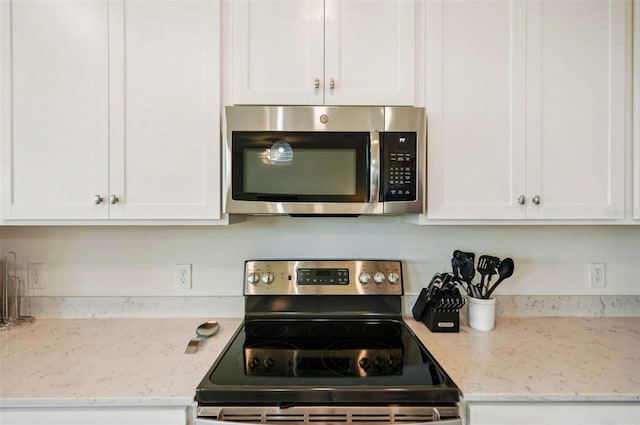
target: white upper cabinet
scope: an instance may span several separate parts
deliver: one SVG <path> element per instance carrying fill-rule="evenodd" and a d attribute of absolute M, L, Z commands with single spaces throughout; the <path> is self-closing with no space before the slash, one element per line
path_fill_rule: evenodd
<path fill-rule="evenodd" d="M 111 5 L 112 38 L 113 50 L 111 63 L 112 89 L 110 163 L 111 191 L 120 201 L 111 207 L 110 218 L 139 219 L 220 219 L 220 124 L 219 70 L 220 40 L 219 3 L 211 0 L 166 1 L 129 0 Z"/>
<path fill-rule="evenodd" d="M 627 73 L 627 33 L 626 2 L 618 0 L 553 1 L 531 1 L 527 2 L 527 193 L 527 202 L 539 197 L 539 203 L 528 209 L 528 216 L 533 218 L 624 219 L 625 169 L 624 157 Z"/>
<path fill-rule="evenodd" d="M 625 88 L 627 83 L 626 61 L 628 48 L 627 5 L 621 1 L 463 1 L 445 2 L 436 0 L 427 2 L 427 59 L 426 99 L 428 114 L 428 219 L 620 219 L 624 217 Z"/>
<path fill-rule="evenodd" d="M 232 38 L 231 57 L 232 103 L 238 104 L 414 105 L 416 4 L 414 0 L 365 0 L 361 1 L 327 0 L 237 0 L 232 2 Z"/>
<path fill-rule="evenodd" d="M 220 219 L 219 79 L 220 31 L 219 3 L 211 0 L 191 1 L 104 0 L 88 1 L 2 1 L 2 104 L 3 218 L 8 220 L 91 219 Z"/>
<path fill-rule="evenodd" d="M 65 1 L 2 1 L 0 5 L 2 49 L 1 67 L 2 75 L 2 196 L 4 218 L 34 219 L 39 218 L 107 218 L 108 210 L 94 203 L 94 196 L 108 193 L 109 77 L 108 3 L 104 1 L 69 2 Z"/>
<path fill-rule="evenodd" d="M 526 126 L 525 118 L 526 98 L 526 52 L 523 46 L 526 40 L 526 12 L 524 3 L 517 1 L 428 1 L 427 6 L 426 102 L 428 129 L 427 145 L 428 149 L 428 218 L 522 218 L 523 212 L 516 202 L 519 194 L 525 193 L 525 175 L 524 171 Z"/>

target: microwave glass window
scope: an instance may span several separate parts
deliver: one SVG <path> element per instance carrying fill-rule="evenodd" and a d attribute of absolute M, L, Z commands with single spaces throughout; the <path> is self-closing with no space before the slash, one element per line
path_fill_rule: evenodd
<path fill-rule="evenodd" d="M 246 148 L 244 152 L 244 192 L 280 195 L 296 194 L 301 195 L 355 195 L 357 191 L 356 177 L 357 171 L 357 158 L 356 149 L 293 149 L 293 158 L 289 162 L 280 163 L 269 160 L 268 150 L 262 149 Z"/>

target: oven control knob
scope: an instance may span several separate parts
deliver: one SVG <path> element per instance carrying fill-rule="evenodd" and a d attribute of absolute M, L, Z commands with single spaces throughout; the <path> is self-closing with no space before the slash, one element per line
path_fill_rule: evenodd
<path fill-rule="evenodd" d="M 274 274 L 270 272 L 266 272 L 262 274 L 262 281 L 267 284 L 269 284 L 273 282 L 274 280 Z"/>
<path fill-rule="evenodd" d="M 379 370 L 383 369 L 386 367 L 386 363 L 384 359 L 380 357 L 375 357 L 373 363 L 374 367 Z"/>
<path fill-rule="evenodd" d="M 254 285 L 258 283 L 260 279 L 260 277 L 259 273 L 255 272 L 252 272 L 248 274 L 247 278 L 248 282 Z"/>
<path fill-rule="evenodd" d="M 251 357 L 248 362 L 249 370 L 255 370 L 260 364 L 260 360 L 256 357 Z"/>
<path fill-rule="evenodd" d="M 268 357 L 267 358 L 263 360 L 263 366 L 265 369 L 269 369 L 274 366 L 275 362 L 272 358 Z"/>
<path fill-rule="evenodd" d="M 399 274 L 395 272 L 391 272 L 388 276 L 388 281 L 392 284 L 394 284 L 398 282 L 399 280 Z"/>
<path fill-rule="evenodd" d="M 376 272 L 373 278 L 376 284 L 380 284 L 384 282 L 385 281 L 385 277 L 384 273 L 380 272 Z"/>
<path fill-rule="evenodd" d="M 364 357 L 360 359 L 358 363 L 361 368 L 365 371 L 367 371 L 370 367 L 370 362 L 368 358 L 366 357 Z"/>
<path fill-rule="evenodd" d="M 368 273 L 364 272 L 360 273 L 360 274 L 358 279 L 360 283 L 365 284 L 367 284 L 369 281 L 371 277 Z"/>

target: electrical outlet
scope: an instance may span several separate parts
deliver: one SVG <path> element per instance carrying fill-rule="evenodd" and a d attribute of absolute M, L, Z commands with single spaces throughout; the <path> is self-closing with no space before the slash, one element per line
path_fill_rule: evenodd
<path fill-rule="evenodd" d="M 191 276 L 191 272 L 192 264 L 175 264 L 174 283 L 174 287 L 177 289 L 191 289 L 192 285 Z"/>
<path fill-rule="evenodd" d="M 592 288 L 602 288 L 606 287 L 605 264 L 603 263 L 589 263 L 589 286 Z"/>
<path fill-rule="evenodd" d="M 29 263 L 28 266 L 28 284 L 30 289 L 46 289 L 46 282 L 45 263 Z"/>

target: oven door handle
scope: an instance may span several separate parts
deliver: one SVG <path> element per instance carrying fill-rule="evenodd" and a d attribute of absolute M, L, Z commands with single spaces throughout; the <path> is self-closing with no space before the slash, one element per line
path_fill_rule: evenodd
<path fill-rule="evenodd" d="M 195 425 L 214 425 L 212 424 L 221 425 L 256 425 L 255 422 L 244 424 L 239 422 L 235 422 L 221 421 L 216 419 L 202 418 L 196 418 L 194 424 Z M 462 419 L 458 418 L 454 419 L 448 419 L 430 422 L 419 422 L 407 424 L 408 425 L 462 425 Z"/>
<path fill-rule="evenodd" d="M 371 130 L 370 133 L 370 197 L 369 201 L 371 204 L 378 203 L 379 201 L 381 166 L 381 153 L 380 132 L 377 130 Z"/>

